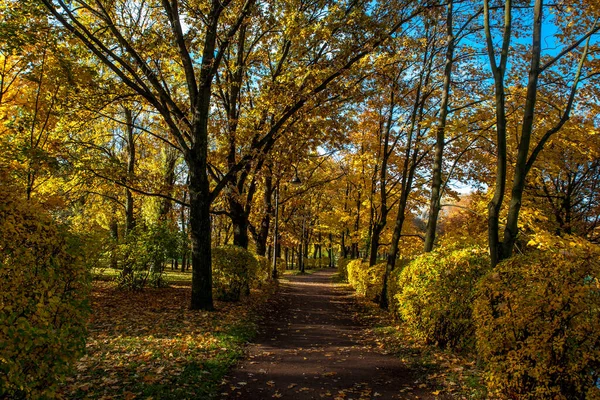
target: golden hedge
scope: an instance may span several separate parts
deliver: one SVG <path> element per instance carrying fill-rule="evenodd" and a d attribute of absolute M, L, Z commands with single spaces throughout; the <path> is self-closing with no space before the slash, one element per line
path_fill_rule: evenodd
<path fill-rule="evenodd" d="M 390 303 L 393 311 L 403 319 L 413 334 L 428 343 L 460 349 L 473 347 L 474 329 L 471 317 L 476 284 L 488 269 L 489 259 L 485 250 L 479 247 L 468 247 L 470 248 L 442 250 L 424 254 L 416 258 L 401 270 L 395 269 L 390 286 L 397 292 Z"/>
<path fill-rule="evenodd" d="M 487 365 L 487 383 L 492 397 L 528 399 L 600 399 L 599 379 L 600 371 L 600 255 L 597 246 L 586 244 L 581 240 L 574 239 L 545 251 L 516 256 L 502 263 L 480 282 L 474 315 L 477 331 L 477 349 Z"/>

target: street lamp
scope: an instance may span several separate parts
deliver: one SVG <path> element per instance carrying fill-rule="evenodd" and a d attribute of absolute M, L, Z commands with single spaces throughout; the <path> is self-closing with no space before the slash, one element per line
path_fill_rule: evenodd
<path fill-rule="evenodd" d="M 278 276 L 277 265 L 277 258 L 278 226 L 279 204 L 279 184 L 278 182 L 275 191 L 275 212 L 274 231 L 273 248 L 272 271 L 272 278 L 276 280 Z M 295 186 L 300 186 L 302 183 L 298 175 L 297 169 L 296 169 L 294 178 L 289 182 Z"/>

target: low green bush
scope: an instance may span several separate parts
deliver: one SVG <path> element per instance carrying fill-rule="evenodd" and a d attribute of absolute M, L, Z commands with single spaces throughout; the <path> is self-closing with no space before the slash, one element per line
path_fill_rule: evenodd
<path fill-rule="evenodd" d="M 47 212 L 35 203 L 15 194 L 17 191 L 0 185 L 0 398 L 52 398 L 56 396 L 57 385 L 68 373 L 85 348 L 86 323 L 89 310 L 87 300 L 90 279 L 80 239 L 69 234 L 56 224 Z"/>
<path fill-rule="evenodd" d="M 251 252 L 238 246 L 228 245 L 212 249 L 213 287 L 215 297 L 220 300 L 227 301 L 239 301 L 242 295 L 247 295 L 250 291 L 250 287 L 254 285 L 260 275 L 260 263 Z"/>
<path fill-rule="evenodd" d="M 395 313 L 401 317 L 415 337 L 423 339 L 427 343 L 436 344 L 442 347 L 448 346 L 457 349 L 466 349 L 474 347 L 474 327 L 472 321 L 472 311 L 476 282 L 489 270 L 489 260 L 486 250 L 479 247 L 469 247 L 471 248 L 443 250 L 424 254 L 417 257 L 404 268 L 392 275 L 393 286 L 396 293 L 391 303 Z"/>
<path fill-rule="evenodd" d="M 517 256 L 503 262 L 480 281 L 474 315 L 477 337 L 477 348 L 486 365 L 486 377 L 490 395 L 497 398 L 542 399 L 600 399 L 600 365 L 600 252 L 596 246 L 574 238 L 563 241 L 557 238 L 548 249 Z"/>
<path fill-rule="evenodd" d="M 171 259 L 178 256 L 178 233 L 169 228 L 166 224 L 160 223 L 146 226 L 139 225 L 127 235 L 126 240 L 117 246 L 116 255 L 122 269 L 120 274 L 117 278 L 118 285 L 122 288 L 132 290 L 141 290 L 148 285 L 152 287 L 163 287 L 167 285 L 163 275 L 163 266 L 166 260 Z"/>

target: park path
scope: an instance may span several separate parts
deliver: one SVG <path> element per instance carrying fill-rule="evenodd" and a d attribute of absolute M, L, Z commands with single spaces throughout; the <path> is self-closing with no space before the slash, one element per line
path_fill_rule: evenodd
<path fill-rule="evenodd" d="M 281 280 L 279 291 L 266 310 L 259 327 L 259 334 L 248 349 L 247 356 L 227 377 L 221 389 L 221 398 L 233 400 L 265 400 L 275 398 L 299 400 L 310 399 L 356 400 L 377 399 L 422 399 L 439 398 L 429 394 L 414 372 L 398 358 L 381 352 L 367 332 L 365 325 L 356 318 L 357 310 L 352 292 L 347 289 L 337 287 L 330 281 L 335 270 L 321 270 L 309 275 L 287 276 Z"/>

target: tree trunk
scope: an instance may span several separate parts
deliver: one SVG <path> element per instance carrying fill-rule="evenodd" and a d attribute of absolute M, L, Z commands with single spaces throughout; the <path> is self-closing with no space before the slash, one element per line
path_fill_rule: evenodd
<path fill-rule="evenodd" d="M 449 101 L 454 50 L 455 46 L 455 39 L 453 33 L 453 0 L 448 3 L 446 23 L 447 25 L 447 44 L 442 97 L 439 121 L 436 131 L 436 140 L 432 176 L 432 185 L 428 220 L 426 230 L 424 249 L 425 252 L 431 252 L 434 246 L 436 235 L 438 218 L 441 206 L 442 186 L 442 166 L 445 141 L 445 131 L 448 113 L 448 105 Z"/>
<path fill-rule="evenodd" d="M 376 264 L 377 262 L 378 249 L 380 244 L 380 239 L 381 233 L 386 225 L 378 222 L 373 227 L 371 238 L 370 252 L 369 257 L 369 265 L 372 266 Z"/>
<path fill-rule="evenodd" d="M 136 155 L 134 137 L 133 120 L 132 111 L 128 108 L 124 106 L 124 112 L 126 123 L 126 144 L 128 160 L 127 161 L 127 172 L 126 179 L 128 183 L 133 179 Z M 131 191 L 125 187 L 125 197 L 126 195 L 125 208 L 126 221 L 125 228 L 125 236 L 132 232 L 135 226 L 134 207 L 133 197 Z"/>
<path fill-rule="evenodd" d="M 534 7 L 534 18 L 533 41 L 525 107 L 516 164 L 506 225 L 504 231 L 504 235 L 500 259 L 509 258 L 512 254 L 514 245 L 517 239 L 518 233 L 518 221 L 527 174 L 527 164 L 534 117 L 538 82 L 540 70 L 541 44 L 542 8 L 542 0 L 536 0 Z"/>
<path fill-rule="evenodd" d="M 199 160 L 188 160 L 190 179 L 190 230 L 192 246 L 191 256 L 192 266 L 192 283 L 191 310 L 214 310 L 212 291 L 211 235 L 210 204 L 210 195 L 206 161 L 206 152 L 197 151 Z"/>
<path fill-rule="evenodd" d="M 488 205 L 488 241 L 491 265 L 494 268 L 503 257 L 502 248 L 499 237 L 499 229 L 500 213 L 502 206 L 506 184 L 507 164 L 506 114 L 504 78 L 507 62 L 507 57 L 509 49 L 512 23 L 511 4 L 508 0 L 505 4 L 505 14 L 503 40 L 501 51 L 500 65 L 497 65 L 495 47 L 491 32 L 489 0 L 484 0 L 484 29 L 486 37 L 487 49 L 495 85 L 496 132 L 497 148 L 496 178 L 493 198 Z"/>
<path fill-rule="evenodd" d="M 229 203 L 231 219 L 233 227 L 233 244 L 242 248 L 247 249 L 249 243 L 248 228 L 249 224 L 248 220 L 248 216 L 245 211 L 244 206 L 230 196 L 229 199 Z"/>
<path fill-rule="evenodd" d="M 261 222 L 259 231 L 256 237 L 256 251 L 258 255 L 265 256 L 266 252 L 266 247 L 269 231 L 271 214 L 273 213 L 272 200 L 271 200 L 274 189 L 271 175 L 270 173 L 265 176 L 265 184 L 263 196 L 263 202 L 265 211 Z M 266 170 L 270 172 L 269 168 Z"/>

